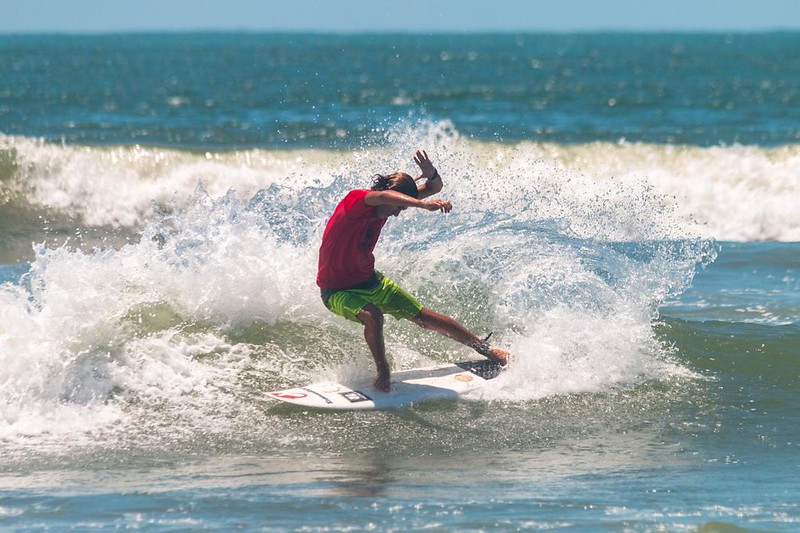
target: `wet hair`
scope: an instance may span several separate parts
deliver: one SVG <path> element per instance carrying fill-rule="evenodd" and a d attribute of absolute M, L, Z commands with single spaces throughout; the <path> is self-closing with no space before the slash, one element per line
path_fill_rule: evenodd
<path fill-rule="evenodd" d="M 371 190 L 375 191 L 392 190 L 410 196 L 414 198 L 418 198 L 418 189 L 414 179 L 409 175 L 401 172 L 397 172 L 386 176 L 378 174 L 373 176 L 373 183 Z"/>

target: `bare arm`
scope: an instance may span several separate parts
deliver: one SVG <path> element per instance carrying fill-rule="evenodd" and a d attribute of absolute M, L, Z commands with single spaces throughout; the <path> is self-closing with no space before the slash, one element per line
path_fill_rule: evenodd
<path fill-rule="evenodd" d="M 439 211 L 447 213 L 452 210 L 452 204 L 448 201 L 442 200 L 426 201 L 414 198 L 396 191 L 387 190 L 385 191 L 370 191 L 364 198 L 364 204 L 372 206 L 413 207 L 424 209 L 431 211 Z"/>

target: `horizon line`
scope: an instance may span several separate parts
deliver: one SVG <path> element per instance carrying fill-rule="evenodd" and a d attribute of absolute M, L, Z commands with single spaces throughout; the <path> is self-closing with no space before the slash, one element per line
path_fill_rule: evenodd
<path fill-rule="evenodd" d="M 509 35 L 536 34 L 555 35 L 588 34 L 741 34 L 800 33 L 800 27 L 748 28 L 620 28 L 531 29 L 473 29 L 463 30 L 451 29 L 427 31 L 413 30 L 336 29 L 292 28 L 285 29 L 257 28 L 199 28 L 117 29 L 108 30 L 104 29 L 92 30 L 88 29 L 70 30 L 0 30 L 0 37 L 17 36 L 101 36 L 126 35 L 187 34 L 257 34 L 300 35 L 423 35 L 428 36 L 443 35 Z"/>

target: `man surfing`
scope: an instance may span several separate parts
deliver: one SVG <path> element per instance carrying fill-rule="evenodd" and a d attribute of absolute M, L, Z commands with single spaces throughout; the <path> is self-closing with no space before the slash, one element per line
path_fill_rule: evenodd
<path fill-rule="evenodd" d="M 384 225 L 390 216 L 396 217 L 408 207 L 418 208 L 433 212 L 449 213 L 452 209 L 451 202 L 443 200 L 424 201 L 429 197 L 440 192 L 443 187 L 442 179 L 425 151 L 418 150 L 413 159 L 422 172 L 416 179 L 405 173 L 397 172 L 388 176 L 374 175 L 371 190 L 359 189 L 351 191 L 340 201 L 325 228 L 319 252 L 319 265 L 317 279 L 323 302 L 330 311 L 349 320 L 363 324 L 365 339 L 374 359 L 378 374 L 375 384 L 376 389 L 386 392 L 390 392 L 390 370 L 386 357 L 383 332 L 384 315 L 389 314 L 399 319 L 407 319 L 425 329 L 430 329 L 472 348 L 480 354 L 503 365 L 508 364 L 509 353 L 488 345 L 488 337 L 483 340 L 450 317 L 425 308 L 412 296 L 387 277 L 375 270 L 373 251 Z"/>

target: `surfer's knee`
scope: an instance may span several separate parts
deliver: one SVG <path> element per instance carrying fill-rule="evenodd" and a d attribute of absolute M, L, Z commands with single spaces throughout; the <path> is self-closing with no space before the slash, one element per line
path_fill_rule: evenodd
<path fill-rule="evenodd" d="M 430 329 L 429 313 L 425 312 L 428 310 L 424 307 L 417 315 L 410 319 L 411 322 L 424 329 Z"/>
<path fill-rule="evenodd" d="M 384 316 L 382 311 L 376 306 L 372 304 L 368 304 L 357 315 L 360 321 L 368 328 L 373 328 L 382 329 L 384 322 Z"/>

